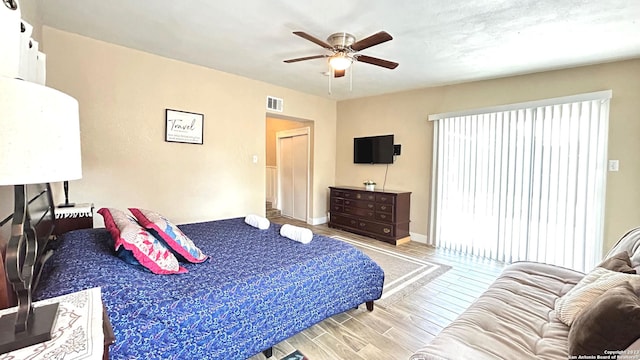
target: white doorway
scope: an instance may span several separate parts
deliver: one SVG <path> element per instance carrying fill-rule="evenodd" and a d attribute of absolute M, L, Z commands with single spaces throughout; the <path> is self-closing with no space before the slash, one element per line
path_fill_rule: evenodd
<path fill-rule="evenodd" d="M 278 186 L 278 195 L 277 206 L 281 211 L 284 216 L 307 222 L 308 214 L 308 200 L 310 171 L 309 163 L 310 147 L 309 136 L 310 128 L 304 128 L 281 131 L 276 133 L 276 151 Z"/>

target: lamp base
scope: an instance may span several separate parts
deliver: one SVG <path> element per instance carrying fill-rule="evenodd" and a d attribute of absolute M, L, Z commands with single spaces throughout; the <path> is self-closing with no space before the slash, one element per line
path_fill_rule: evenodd
<path fill-rule="evenodd" d="M 0 317 L 0 354 L 2 354 L 47 341 L 51 339 L 51 335 L 57 314 L 58 307 L 58 303 L 38 307 L 34 307 L 32 316 L 29 328 L 24 332 L 15 334 L 15 313 L 13 313 Z"/>
<path fill-rule="evenodd" d="M 59 204 L 58 207 L 61 208 L 71 207 L 75 207 L 75 203 L 62 203 L 64 204 Z"/>

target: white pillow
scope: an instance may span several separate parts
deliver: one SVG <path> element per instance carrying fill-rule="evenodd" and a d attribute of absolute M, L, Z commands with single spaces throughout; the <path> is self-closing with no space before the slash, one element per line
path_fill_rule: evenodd
<path fill-rule="evenodd" d="M 563 296 L 557 299 L 555 303 L 555 309 L 557 318 L 570 327 L 571 325 L 581 311 L 588 305 L 607 290 L 628 281 L 632 281 L 640 279 L 637 274 L 628 274 L 609 270 L 601 267 L 597 267 L 586 275 L 579 283 Z"/>

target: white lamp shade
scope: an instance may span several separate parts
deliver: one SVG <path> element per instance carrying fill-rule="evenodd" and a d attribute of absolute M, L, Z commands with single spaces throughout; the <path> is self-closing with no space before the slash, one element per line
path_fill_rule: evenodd
<path fill-rule="evenodd" d="M 65 181 L 78 179 L 82 177 L 81 164 L 81 153 L 78 102 L 72 97 L 57 90 L 34 83 L 0 76 L 0 185 L 15 185 Z"/>

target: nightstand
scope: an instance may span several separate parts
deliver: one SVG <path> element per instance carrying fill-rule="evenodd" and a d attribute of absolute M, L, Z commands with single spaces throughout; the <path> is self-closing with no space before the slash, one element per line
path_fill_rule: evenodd
<path fill-rule="evenodd" d="M 58 303 L 58 313 L 55 324 L 55 335 L 51 340 L 38 344 L 13 351 L 2 355 L 2 358 L 19 359 L 39 359 L 66 358 L 94 360 L 109 359 L 109 346 L 115 342 L 114 334 L 101 298 L 101 288 L 92 288 L 32 303 L 35 308 L 47 304 Z M 5 315 L 12 312 L 15 308 L 0 310 L 0 315 Z"/>
<path fill-rule="evenodd" d="M 94 207 L 92 203 L 88 203 L 84 204 L 78 204 L 73 207 L 56 207 L 55 212 L 55 227 L 53 233 L 53 235 L 59 236 L 68 231 L 93 228 L 93 211 Z"/>

